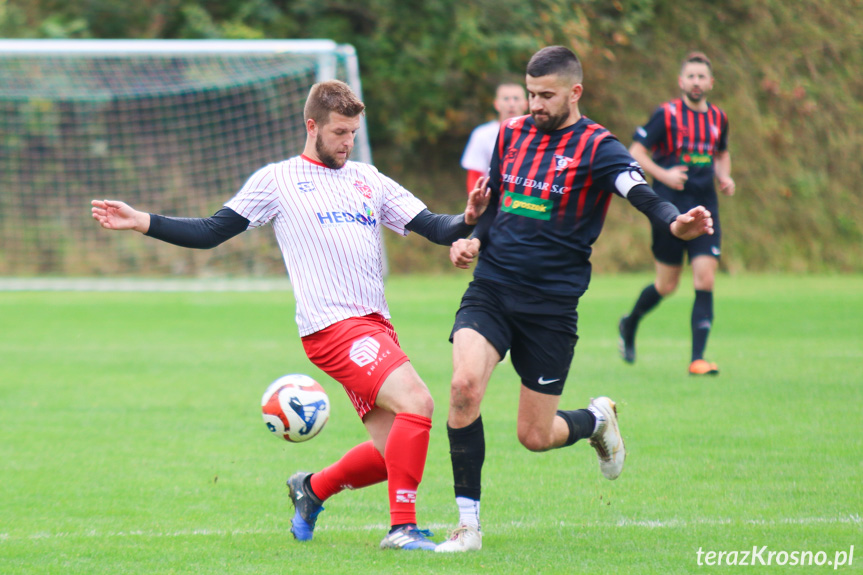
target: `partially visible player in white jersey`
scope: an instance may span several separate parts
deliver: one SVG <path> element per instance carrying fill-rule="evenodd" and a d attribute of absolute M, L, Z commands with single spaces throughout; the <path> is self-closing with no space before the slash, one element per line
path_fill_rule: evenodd
<path fill-rule="evenodd" d="M 417 525 L 415 503 L 425 464 L 434 403 L 427 388 L 400 347 L 384 295 L 381 225 L 405 236 L 412 230 L 443 246 L 468 235 L 488 204 L 487 178 L 482 178 L 470 193 L 463 215 L 432 214 L 421 200 L 370 165 L 348 161 L 365 107 L 348 86 L 340 81 L 326 81 L 312 86 L 303 112 L 307 135 L 303 155 L 260 168 L 225 206 L 210 218 L 173 218 L 139 211 L 118 200 L 93 200 L 92 215 L 105 229 L 132 230 L 182 247 L 211 248 L 248 229 L 272 222 L 296 296 L 296 321 L 308 359 L 344 386 L 371 438 L 356 446 L 329 467 L 315 473 L 297 472 L 288 479 L 289 493 L 295 509 L 291 531 L 300 542 L 310 540 L 325 500 L 346 488 L 359 488 L 387 481 L 391 529 L 381 542 L 381 548 L 434 550 L 435 545 Z"/>
<path fill-rule="evenodd" d="M 526 114 L 528 103 L 523 85 L 512 83 L 502 83 L 497 86 L 494 105 L 498 118 L 475 127 L 470 136 L 460 161 L 461 165 L 467 172 L 467 193 L 471 192 L 480 177 L 487 175 L 493 153 L 495 143 L 499 134 L 501 124 L 512 118 Z"/>

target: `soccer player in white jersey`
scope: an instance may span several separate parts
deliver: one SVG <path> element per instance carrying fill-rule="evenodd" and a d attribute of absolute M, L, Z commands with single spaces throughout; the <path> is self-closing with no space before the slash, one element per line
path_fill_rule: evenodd
<path fill-rule="evenodd" d="M 133 230 L 182 247 L 211 248 L 248 229 L 272 222 L 296 297 L 296 319 L 303 345 L 310 361 L 344 386 L 371 438 L 353 448 L 340 459 L 317 473 L 297 472 L 287 480 L 295 510 L 291 531 L 298 541 L 310 540 L 325 500 L 346 488 L 360 488 L 387 481 L 391 528 L 380 544 L 382 548 L 434 550 L 435 544 L 417 526 L 415 504 L 428 449 L 434 399 L 400 347 L 384 295 L 381 225 L 405 236 L 412 230 L 443 246 L 468 235 L 488 204 L 487 177 L 480 180 L 470 194 L 463 215 L 432 214 L 418 198 L 370 165 L 349 160 L 365 106 L 348 86 L 340 81 L 326 81 L 312 86 L 304 110 L 307 138 L 302 155 L 260 168 L 222 209 L 209 218 L 174 218 L 138 211 L 120 201 L 93 200 L 92 215 L 105 229 Z"/>
<path fill-rule="evenodd" d="M 470 193 L 479 178 L 487 174 L 491 161 L 495 144 L 499 134 L 501 124 L 512 118 L 525 114 L 528 104 L 524 89 L 519 83 L 502 83 L 497 86 L 494 107 L 498 115 L 496 119 L 479 125 L 472 131 L 460 161 L 461 165 L 467 172 L 467 192 Z"/>

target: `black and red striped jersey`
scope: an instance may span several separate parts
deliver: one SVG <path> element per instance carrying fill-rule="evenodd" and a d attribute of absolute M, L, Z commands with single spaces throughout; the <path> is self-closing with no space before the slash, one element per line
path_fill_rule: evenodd
<path fill-rule="evenodd" d="M 682 192 L 691 197 L 697 203 L 710 202 L 705 198 L 715 198 L 714 171 L 713 157 L 719 152 L 727 150 L 728 140 L 728 118 L 724 111 L 709 102 L 707 112 L 697 112 L 687 106 L 681 97 L 662 104 L 653 113 L 646 124 L 636 129 L 633 139 L 652 151 L 654 161 L 664 169 L 677 165 L 686 165 L 688 179 Z M 675 193 L 658 181 L 654 181 L 654 189 L 663 197 L 672 198 Z"/>
<path fill-rule="evenodd" d="M 589 259 L 593 244 L 599 235 L 613 194 L 623 195 L 616 188 L 616 179 L 624 172 L 641 171 L 627 150 L 604 126 L 585 117 L 568 127 L 547 134 L 537 128 L 531 115 L 510 119 L 501 126 L 489 172 L 492 195 L 489 208 L 494 217 L 483 239 L 481 253 L 474 276 L 556 297 L 580 297 L 588 287 L 591 269 Z"/>

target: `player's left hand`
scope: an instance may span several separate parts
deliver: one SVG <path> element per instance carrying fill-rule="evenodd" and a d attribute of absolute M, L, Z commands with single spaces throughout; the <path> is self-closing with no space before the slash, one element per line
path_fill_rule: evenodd
<path fill-rule="evenodd" d="M 489 176 L 482 176 L 477 181 L 474 187 L 469 193 L 467 204 L 464 215 L 465 221 L 468 225 L 476 225 L 479 218 L 484 212 L 489 203 L 491 192 L 487 185 L 489 180 Z"/>
<path fill-rule="evenodd" d="M 722 178 L 718 178 L 720 192 L 727 196 L 733 196 L 735 192 L 735 182 L 730 176 Z"/>
<path fill-rule="evenodd" d="M 704 207 L 698 206 L 685 213 L 680 215 L 671 223 L 670 230 L 673 235 L 678 238 L 687 241 L 698 237 L 705 234 L 710 235 L 714 234 L 712 214 Z"/>

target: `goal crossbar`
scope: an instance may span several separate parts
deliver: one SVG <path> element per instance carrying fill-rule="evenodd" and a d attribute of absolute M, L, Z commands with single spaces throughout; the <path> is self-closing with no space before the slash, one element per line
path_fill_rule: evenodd
<path fill-rule="evenodd" d="M 156 209 L 170 215 L 206 216 L 221 205 L 259 166 L 299 154 L 304 144 L 303 106 L 311 84 L 328 79 L 342 79 L 362 98 L 358 58 L 353 46 L 325 39 L 304 40 L 0 40 L 0 277 L 24 279 L 108 277 L 165 278 L 266 278 L 284 274 L 284 265 L 268 234 L 248 234 L 216 250 L 178 250 L 169 245 L 100 232 L 89 218 L 88 203 L 94 197 L 117 197 L 146 209 Z M 364 115 L 354 148 L 355 160 L 372 162 Z M 14 282 L 10 289 L 40 289 Z"/>
<path fill-rule="evenodd" d="M 119 57 L 164 55 L 183 56 L 203 55 L 300 54 L 317 56 L 317 69 L 316 74 L 318 81 L 335 78 L 338 59 L 343 62 L 346 73 L 346 81 L 361 100 L 362 90 L 358 59 L 355 48 L 349 44 L 340 44 L 328 39 L 290 40 L 269 39 L 255 40 L 169 40 L 99 39 L 77 40 L 51 39 L 0 39 L 0 58 L 23 56 L 77 57 L 86 56 L 104 56 Z M 361 119 L 361 130 L 358 135 L 357 160 L 368 163 L 372 161 L 364 115 Z"/>

